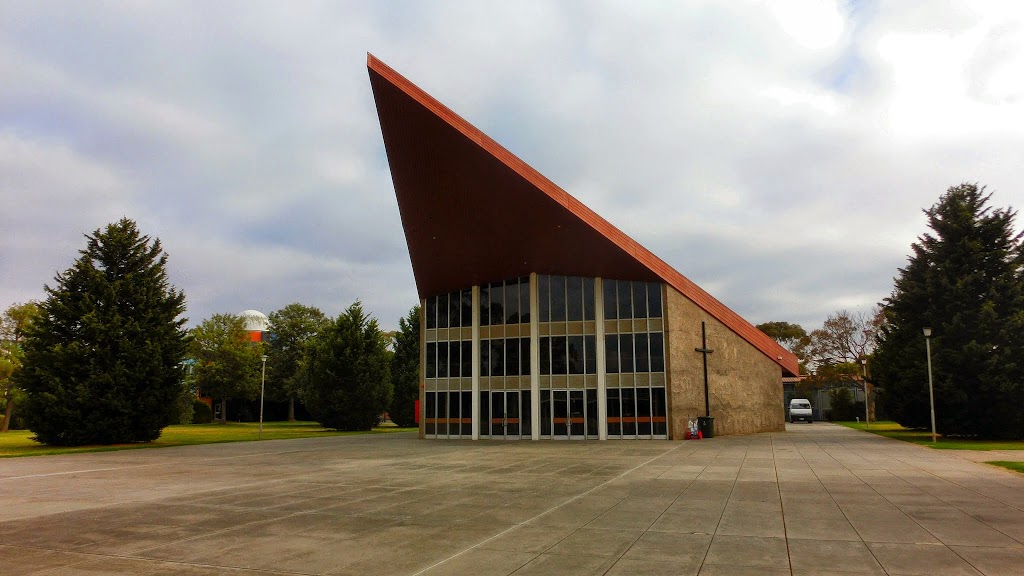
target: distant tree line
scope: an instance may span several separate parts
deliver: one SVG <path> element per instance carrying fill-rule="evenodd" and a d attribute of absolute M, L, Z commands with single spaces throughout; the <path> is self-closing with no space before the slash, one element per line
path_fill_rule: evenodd
<path fill-rule="evenodd" d="M 45 300 L 9 306 L 0 318 L 0 405 L 3 431 L 21 421 L 43 444 L 74 445 L 148 442 L 158 438 L 164 426 L 209 416 L 210 408 L 196 399 L 198 391 L 219 401 L 222 421 L 226 421 L 228 400 L 255 400 L 260 388 L 261 355 L 267 354 L 266 398 L 288 404 L 288 419 L 294 419 L 297 401 L 325 427 L 343 430 L 365 430 L 379 423 L 381 415 L 391 410 L 393 420 L 402 426 L 414 423 L 413 404 L 418 396 L 419 307 L 412 308 L 396 333 L 385 333 L 357 300 L 333 320 L 316 308 L 295 303 L 271 314 L 272 332 L 267 342 L 250 342 L 240 316 L 216 313 L 190 330 L 185 328 L 185 294 L 168 283 L 167 256 L 159 240 L 144 235 L 133 221 L 126 218 L 86 235 L 86 245 L 70 268 L 56 275 L 53 285 L 44 286 Z"/>

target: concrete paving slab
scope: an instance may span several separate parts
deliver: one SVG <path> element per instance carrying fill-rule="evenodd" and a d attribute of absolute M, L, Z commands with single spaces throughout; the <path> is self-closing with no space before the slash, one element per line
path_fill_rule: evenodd
<path fill-rule="evenodd" d="M 882 575 L 886 574 L 867 546 L 861 541 L 812 540 L 794 540 L 788 541 L 791 566 L 794 572 L 810 573 L 815 571 L 832 574 L 840 572 L 861 574 Z"/>
<path fill-rule="evenodd" d="M 801 574 L 1019 574 L 1024 563 L 1024 476 L 979 463 L 954 451 L 936 451 L 822 423 L 789 427 L 784 433 L 683 442 L 652 441 L 560 442 L 421 441 L 408 434 L 275 441 L 0 460 L 0 575 L 108 574 L 238 575 L 463 574 Z"/>
<path fill-rule="evenodd" d="M 942 545 L 924 544 L 868 543 L 872 553 L 889 575 L 928 576 L 975 576 L 982 574 L 954 551 Z"/>

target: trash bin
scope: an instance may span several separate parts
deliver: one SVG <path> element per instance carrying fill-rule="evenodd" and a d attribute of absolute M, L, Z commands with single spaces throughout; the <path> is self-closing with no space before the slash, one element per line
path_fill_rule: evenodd
<path fill-rule="evenodd" d="M 714 421 L 714 417 L 699 417 L 697 418 L 699 430 L 703 438 L 713 438 Z"/>

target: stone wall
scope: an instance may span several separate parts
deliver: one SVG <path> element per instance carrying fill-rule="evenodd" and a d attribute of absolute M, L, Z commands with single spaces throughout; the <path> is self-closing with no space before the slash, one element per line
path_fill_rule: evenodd
<path fill-rule="evenodd" d="M 780 366 L 708 314 L 687 298 L 671 287 L 667 287 L 666 308 L 667 329 L 666 334 L 670 428 L 673 439 L 682 439 L 688 419 L 705 415 L 704 383 L 702 354 L 695 351 L 701 344 L 701 321 L 706 323 L 708 348 L 715 351 L 708 355 L 708 370 L 710 413 L 715 419 L 715 435 L 728 435 L 778 431 L 786 429 Z"/>

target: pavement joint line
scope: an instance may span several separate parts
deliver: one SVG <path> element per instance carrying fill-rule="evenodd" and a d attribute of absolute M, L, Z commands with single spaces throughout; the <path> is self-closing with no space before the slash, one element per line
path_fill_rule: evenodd
<path fill-rule="evenodd" d="M 773 433 L 769 438 L 773 466 L 772 467 L 775 477 L 775 484 L 779 498 L 781 515 L 783 526 L 783 538 L 786 548 L 787 563 L 791 574 L 793 569 L 789 538 L 787 525 L 785 519 L 785 502 L 782 495 L 781 483 L 778 474 L 778 467 L 776 458 L 775 441 L 775 436 Z"/>
<path fill-rule="evenodd" d="M 74 553 L 88 554 L 95 557 L 133 559 L 133 560 L 166 562 L 184 565 L 207 566 L 217 568 L 229 568 L 235 570 L 242 570 L 242 568 L 234 567 L 184 562 L 138 555 L 157 548 L 184 543 L 206 537 L 238 530 L 247 529 L 260 524 L 277 521 L 298 516 L 313 514 L 330 507 L 320 509 L 295 512 L 284 516 L 251 521 L 244 524 L 229 527 L 158 544 L 153 546 L 138 549 L 126 554 L 109 554 L 78 552 Z M 278 571 L 261 569 L 257 571 L 274 574 L 304 575 L 309 574 L 302 572 Z M 376 495 L 351 501 L 356 502 L 372 499 L 380 495 Z M 395 494 L 417 489 L 410 487 L 395 492 Z M 51 551 L 61 551 L 47 548 L 40 549 Z M 257 570 L 249 567 L 244 570 Z M 208 506 L 214 508 L 218 506 Z"/>
<path fill-rule="evenodd" d="M 627 470 L 622 473 L 568 499 L 530 518 L 512 526 L 461 551 L 437 562 L 412 574 L 411 576 L 419 576 L 432 569 L 467 553 L 511 531 L 548 514 L 568 504 L 581 498 L 603 486 L 621 478 L 645 466 L 654 461 L 678 450 L 684 444 L 680 443 L 671 449 L 663 452 Z"/>
<path fill-rule="evenodd" d="M 820 477 L 812 465 L 808 462 L 798 447 L 796 451 L 829 497 L 860 539 L 861 544 L 866 548 L 868 552 L 882 570 L 888 574 L 888 572 L 875 553 L 864 539 L 864 537 L 853 523 L 845 510 L 839 504 Z M 841 465 L 846 470 L 849 472 L 851 470 L 826 452 L 830 458 Z M 816 441 L 812 441 L 820 450 L 824 451 Z M 787 552 L 789 547 L 788 535 L 786 540 Z M 853 476 L 859 479 L 860 478 L 855 475 Z"/>
<path fill-rule="evenodd" d="M 721 525 L 725 512 L 728 508 L 728 503 L 732 496 L 739 481 L 740 471 L 742 468 L 742 463 L 738 468 L 727 498 L 721 514 L 716 525 L 714 530 L 711 534 L 712 538 L 707 549 L 705 551 L 698 568 L 698 573 L 703 570 L 715 538 Z M 722 451 L 720 449 L 718 453 L 705 468 L 705 471 L 713 464 L 715 459 L 720 456 Z M 747 450 L 744 450 L 744 459 L 746 458 Z M 702 470 L 701 474 L 705 473 Z M 699 478 L 700 474 L 696 477 Z"/>
<path fill-rule="evenodd" d="M 15 480 L 89 473 L 118 470 L 127 470 L 150 467 L 171 466 L 184 463 L 192 463 L 190 459 L 172 460 L 172 461 L 109 467 L 66 471 L 27 475 L 0 477 L 0 481 Z M 309 450 L 284 450 L 286 451 L 263 452 L 257 452 L 241 455 L 217 457 L 203 460 L 206 462 L 211 462 L 221 460 L 229 460 L 245 458 L 256 456 L 278 455 L 299 452 L 304 452 Z M 98 454 L 87 452 L 62 454 L 57 456 L 74 456 L 80 454 Z M 102 454 L 114 454 L 125 451 L 114 450 L 116 451 L 102 452 Z"/>
<path fill-rule="evenodd" d="M 36 478 L 116 470 L 123 470 L 159 466 L 169 466 L 194 463 L 194 459 L 186 458 L 181 458 L 176 460 L 112 467 L 15 476 L 0 476 L 0 481 Z M 227 456 L 217 456 L 203 459 L 204 462 L 213 462 L 227 460 L 234 460 L 259 456 L 271 456 L 316 451 L 308 448 L 270 451 L 255 451 L 250 453 Z M 194 446 L 228 446 L 237 444 L 285 441 L 298 441 L 307 440 L 311 438 L 286 438 L 281 439 L 262 441 L 247 441 L 205 444 L 171 446 L 155 448 L 147 448 L 142 450 L 157 450 L 179 448 Z M 387 434 L 359 434 L 347 436 L 335 436 L 327 438 L 355 442 L 372 438 L 376 439 L 391 435 L 411 435 L 411 432 L 404 433 L 400 432 Z M 53 456 L 104 455 L 115 455 L 124 452 L 134 452 L 130 449 L 99 452 L 83 452 L 59 454 Z M 418 460 L 426 457 L 422 457 L 412 460 Z"/>
<path fill-rule="evenodd" d="M 1024 542 L 976 517 L 960 507 L 948 501 L 940 495 L 918 484 L 899 475 L 889 472 L 896 478 L 932 497 L 1014 541 L 1020 543 Z M 893 459 L 941 482 L 950 484 L 964 490 L 993 501 L 1018 510 L 1024 512 L 1021 508 L 1009 502 L 1004 502 L 950 479 L 945 478 L 926 468 L 907 463 L 905 459 L 894 456 Z M 870 483 L 862 479 L 861 480 L 887 502 L 893 506 L 941 543 L 955 553 L 953 549 L 919 522 L 906 513 L 895 503 L 879 491 Z M 908 443 L 923 450 L 934 450 L 925 446 Z M 861 478 L 854 471 L 847 468 L 854 476 Z M 870 432 L 854 431 L 868 434 Z M 960 458 L 959 454 L 954 456 Z"/>
<path fill-rule="evenodd" d="M 158 562 L 183 566 L 191 566 L 224 570 L 235 572 L 259 572 L 272 575 L 303 576 L 319 576 L 315 573 L 286 571 L 258 568 L 250 568 L 203 563 L 182 561 L 166 559 L 158 559 L 128 555 L 110 554 L 72 550 L 57 550 L 50 548 L 17 544 L 0 544 L 0 546 L 14 548 L 52 552 L 68 553 L 88 557 L 79 562 L 43 570 L 40 574 L 45 574 L 54 570 L 62 570 L 66 568 L 80 566 L 99 559 L 115 558 L 148 562 Z"/>
<path fill-rule="evenodd" d="M 847 471 L 912 522 L 936 540 L 936 543 L 913 543 L 917 544 L 929 544 L 943 547 L 950 551 L 975 570 L 982 571 L 950 545 L 945 542 L 920 522 L 908 514 L 897 504 L 893 502 L 873 485 L 851 469 L 843 462 L 833 457 Z M 995 501 L 1010 507 L 1020 509 L 1011 504 L 997 500 L 957 482 L 944 478 L 925 468 L 907 463 L 905 459 L 893 455 L 893 459 L 939 481 L 951 484 L 961 489 Z M 953 508 L 1012 540 L 1020 541 L 983 521 L 976 518 L 958 506 L 952 504 L 937 494 L 901 476 L 889 472 L 896 478 Z M 882 566 L 881 562 L 872 549 L 864 539 L 859 530 L 854 526 L 863 543 L 877 563 Z M 845 511 L 840 506 L 839 508 L 849 523 L 853 525 Z M 867 434 L 871 433 L 863 431 L 852 431 Z M 930 449 L 926 447 L 919 447 L 925 450 Z"/>

